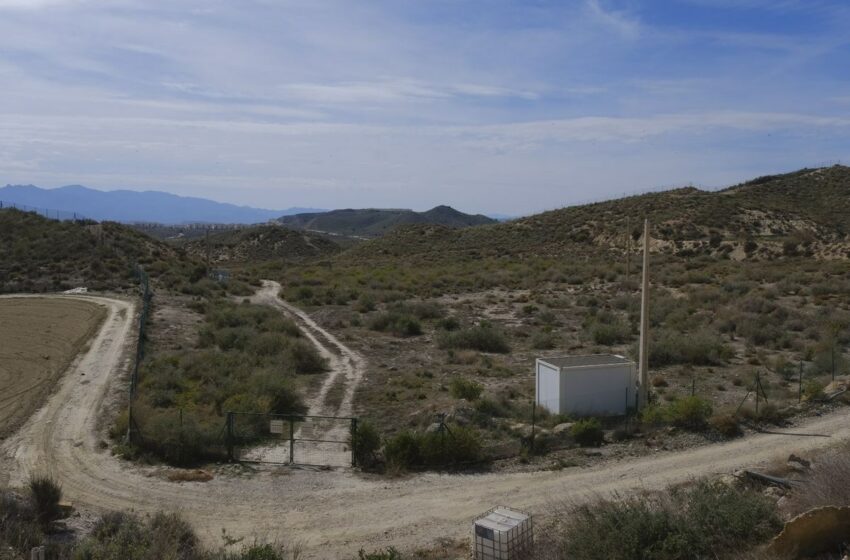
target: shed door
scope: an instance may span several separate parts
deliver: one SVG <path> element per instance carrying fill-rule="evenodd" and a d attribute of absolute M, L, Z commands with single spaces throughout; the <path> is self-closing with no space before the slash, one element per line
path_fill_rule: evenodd
<path fill-rule="evenodd" d="M 560 371 L 542 363 L 538 363 L 537 372 L 537 404 L 555 414 L 561 414 L 560 405 Z"/>

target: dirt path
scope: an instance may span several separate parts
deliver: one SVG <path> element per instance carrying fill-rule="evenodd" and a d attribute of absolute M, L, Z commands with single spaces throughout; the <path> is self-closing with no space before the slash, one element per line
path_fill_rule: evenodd
<path fill-rule="evenodd" d="M 349 348 L 320 326 L 306 313 L 281 299 L 279 295 L 281 287 L 279 283 L 265 280 L 262 288 L 250 299 L 253 303 L 267 305 L 280 310 L 295 320 L 302 332 L 328 362 L 329 372 L 316 395 L 307 400 L 308 414 L 323 416 L 351 416 L 354 392 L 365 371 L 365 360 L 356 352 Z M 340 376 L 344 377 L 344 390 L 341 402 L 337 405 L 329 401 L 328 394 L 331 389 L 339 380 Z"/>
<path fill-rule="evenodd" d="M 282 300 L 279 296 L 281 285 L 276 282 L 265 280 L 261 289 L 251 298 L 252 303 L 270 306 L 281 311 L 295 321 L 304 335 L 315 347 L 327 362 L 329 370 L 316 394 L 307 399 L 308 416 L 334 416 L 351 417 L 352 413 L 354 392 L 365 371 L 365 360 L 320 326 L 306 313 Z M 298 462 L 308 464 L 324 464 L 338 466 L 351 465 L 351 455 L 348 445 L 340 443 L 312 443 L 299 446 L 295 444 Z M 331 442 L 346 442 L 349 438 L 349 423 L 340 421 L 328 420 L 313 420 L 299 425 L 294 437 Z M 243 460 L 248 460 L 287 464 L 290 456 L 289 441 L 272 446 L 262 446 L 241 452 Z M 329 397 L 330 390 L 341 383 L 343 396 L 335 403 Z"/>
<path fill-rule="evenodd" d="M 425 474 L 398 481 L 367 477 L 348 471 L 320 472 L 292 469 L 276 472 L 259 472 L 250 476 L 220 475 L 208 483 L 169 483 L 161 477 L 161 468 L 134 466 L 118 460 L 99 447 L 94 422 L 109 385 L 129 364 L 126 351 L 132 343 L 133 304 L 122 301 L 88 297 L 109 307 L 109 314 L 88 353 L 73 364 L 48 404 L 0 449 L 0 473 L 10 472 L 12 484 L 21 484 L 31 470 L 48 470 L 59 476 L 69 500 L 94 508 L 151 512 L 164 509 L 182 512 L 211 546 L 219 545 L 222 527 L 235 536 L 256 536 L 304 543 L 305 558 L 351 559 L 360 547 L 372 548 L 391 544 L 400 548 L 430 544 L 440 537 L 466 537 L 471 517 L 500 503 L 526 509 L 545 519 L 551 504 L 639 488 L 659 488 L 696 477 L 728 472 L 850 439 L 850 409 L 815 418 L 782 434 L 761 434 L 680 453 L 660 452 L 656 455 L 583 469 L 573 468 L 558 472 L 468 475 Z"/>

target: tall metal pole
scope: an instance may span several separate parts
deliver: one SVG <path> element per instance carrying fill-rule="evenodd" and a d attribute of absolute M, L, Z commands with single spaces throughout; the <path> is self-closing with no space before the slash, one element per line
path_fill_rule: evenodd
<path fill-rule="evenodd" d="M 645 218 L 644 229 L 643 268 L 641 310 L 640 344 L 639 351 L 639 386 L 638 390 L 639 400 L 639 409 L 645 407 L 648 400 L 648 367 L 649 319 L 649 221 Z"/>
<path fill-rule="evenodd" d="M 630 217 L 627 217 L 626 238 L 626 271 L 627 280 L 631 280 L 631 234 Z"/>

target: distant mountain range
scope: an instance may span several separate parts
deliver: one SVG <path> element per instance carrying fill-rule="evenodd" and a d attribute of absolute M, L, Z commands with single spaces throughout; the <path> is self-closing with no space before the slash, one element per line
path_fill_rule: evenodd
<path fill-rule="evenodd" d="M 323 211 L 318 209 L 304 208 L 291 208 L 284 210 L 268 210 L 217 202 L 203 198 L 185 197 L 158 191 L 132 191 L 126 190 L 102 191 L 76 185 L 52 189 L 44 189 L 31 185 L 8 185 L 0 189 L 0 200 L 6 205 L 12 204 L 64 211 L 100 221 L 107 220 L 127 223 L 150 222 L 165 224 L 211 223 L 230 224 L 234 223 L 245 224 L 263 223 L 286 215 Z"/>
<path fill-rule="evenodd" d="M 346 209 L 323 212 L 314 212 L 283 216 L 278 219 L 279 223 L 291 228 L 342 236 L 371 238 L 381 236 L 399 225 L 418 224 L 430 224 L 458 228 L 495 223 L 497 220 L 480 214 L 476 215 L 466 214 L 448 206 L 438 206 L 425 212 L 418 212 L 407 209 Z"/>

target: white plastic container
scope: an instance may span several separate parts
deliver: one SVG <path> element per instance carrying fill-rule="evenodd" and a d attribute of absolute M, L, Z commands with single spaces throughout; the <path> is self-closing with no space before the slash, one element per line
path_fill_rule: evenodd
<path fill-rule="evenodd" d="M 499 506 L 485 513 L 473 522 L 473 559 L 478 560 L 522 560 L 527 559 L 533 548 L 533 536 L 532 517 L 528 514 L 505 507 Z"/>

